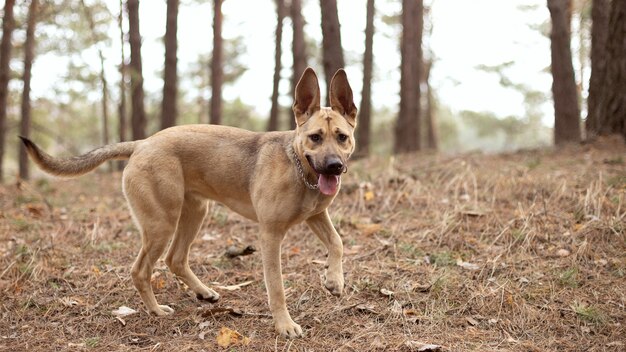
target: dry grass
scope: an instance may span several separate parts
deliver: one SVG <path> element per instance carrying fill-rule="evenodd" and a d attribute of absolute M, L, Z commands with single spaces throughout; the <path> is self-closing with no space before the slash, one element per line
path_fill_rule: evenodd
<path fill-rule="evenodd" d="M 191 255 L 192 267 L 203 281 L 231 285 L 251 280 L 252 284 L 235 291 L 219 290 L 223 298 L 216 306 L 198 302 L 160 261 L 152 282 L 159 300 L 177 309 L 173 317 L 158 318 L 147 315 L 129 278 L 129 269 L 140 244 L 119 189 L 119 175 L 96 174 L 73 180 L 38 181 L 0 189 L 0 350 L 151 350 L 206 351 L 221 350 L 215 339 L 221 327 L 229 327 L 250 338 L 249 346 L 232 346 L 228 350 L 282 351 L 321 351 L 416 350 L 411 341 L 438 344 L 446 351 L 622 351 L 626 334 L 626 149 L 620 140 L 604 140 L 591 145 L 493 156 L 471 155 L 448 157 L 421 154 L 391 159 L 371 159 L 354 162 L 330 213 L 345 242 L 346 293 L 338 300 L 321 286 L 325 250 L 305 226 L 298 226 L 289 233 L 283 248 L 284 277 L 290 311 L 307 332 L 306 338 L 291 341 L 276 337 L 268 311 L 259 254 L 229 260 L 222 255 L 230 244 L 255 244 L 257 226 L 215 204 Z M 110 312 L 124 304 L 141 312 L 118 321 Z M 215 307 L 234 307 L 244 315 L 210 314 Z"/>

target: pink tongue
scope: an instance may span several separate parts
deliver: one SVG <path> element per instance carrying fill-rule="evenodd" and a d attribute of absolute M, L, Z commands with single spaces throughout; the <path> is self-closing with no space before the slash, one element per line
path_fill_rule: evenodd
<path fill-rule="evenodd" d="M 328 195 L 334 195 L 337 191 L 338 186 L 339 182 L 339 176 L 333 175 L 324 175 L 320 174 L 318 180 L 319 189 L 323 194 Z"/>

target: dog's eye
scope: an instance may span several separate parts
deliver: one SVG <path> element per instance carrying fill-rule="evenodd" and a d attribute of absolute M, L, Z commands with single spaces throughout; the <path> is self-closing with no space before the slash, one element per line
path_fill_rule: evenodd
<path fill-rule="evenodd" d="M 313 134 L 309 136 L 310 140 L 314 142 L 320 142 L 322 138 L 321 139 L 321 135 L 317 134 Z"/>
<path fill-rule="evenodd" d="M 337 137 L 338 141 L 342 143 L 345 142 L 348 138 L 348 136 L 344 134 L 339 134 Z"/>

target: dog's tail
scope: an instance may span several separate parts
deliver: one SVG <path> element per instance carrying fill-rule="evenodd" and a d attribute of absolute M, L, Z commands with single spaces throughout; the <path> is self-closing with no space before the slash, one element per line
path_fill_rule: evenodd
<path fill-rule="evenodd" d="M 82 175 L 94 169 L 101 164 L 109 160 L 118 159 L 128 159 L 132 154 L 135 148 L 137 142 L 124 142 L 108 145 L 98 148 L 80 156 L 61 158 L 55 158 L 43 151 L 34 143 L 25 137 L 19 136 L 32 160 L 44 171 L 53 175 L 69 177 Z"/>

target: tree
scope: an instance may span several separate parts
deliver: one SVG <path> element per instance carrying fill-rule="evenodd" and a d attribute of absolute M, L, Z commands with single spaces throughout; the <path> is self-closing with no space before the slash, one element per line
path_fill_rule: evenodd
<path fill-rule="evenodd" d="M 28 14 L 26 36 L 24 47 L 23 89 L 22 94 L 21 109 L 20 136 L 29 137 L 31 124 L 31 104 L 30 100 L 31 80 L 32 65 L 35 57 L 35 30 L 38 14 L 38 0 L 31 0 L 29 7 Z M 29 166 L 27 153 L 23 143 L 19 143 L 19 177 L 25 180 L 29 179 Z"/>
<path fill-rule="evenodd" d="M 292 20 L 293 34 L 292 45 L 293 65 L 293 69 L 291 83 L 291 87 L 292 97 L 298 82 L 301 76 L 307 67 L 307 58 L 306 45 L 304 31 L 304 19 L 302 15 L 301 0 L 291 0 L 290 11 L 290 15 Z M 294 118 L 288 118 L 291 129 L 295 129 L 296 126 Z"/>
<path fill-rule="evenodd" d="M 272 102 L 270 114 L 268 122 L 267 130 L 270 131 L 278 130 L 278 125 L 279 105 L 278 101 L 279 93 L 280 73 L 282 68 L 281 62 L 282 52 L 282 36 L 284 13 L 284 0 L 276 0 L 277 22 L 275 38 L 275 67 L 273 81 L 273 88 L 271 100 Z"/>
<path fill-rule="evenodd" d="M 141 50 L 141 39 L 139 23 L 139 0 L 127 0 L 126 4 L 129 20 L 129 39 L 131 50 L 130 68 L 131 90 L 132 116 L 131 115 L 132 136 L 133 140 L 144 139 L 146 135 L 145 129 L 146 127 L 146 116 L 144 104 L 144 95 Z"/>
<path fill-rule="evenodd" d="M 123 27 L 124 11 L 123 0 L 119 0 L 120 10 L 118 16 L 118 27 L 120 32 L 121 62 L 119 68 L 121 77 L 119 85 L 120 93 L 120 99 L 118 107 L 119 122 L 118 129 L 119 142 L 126 141 L 127 129 L 126 83 L 126 59 L 124 46 L 126 42 L 125 37 L 125 33 Z M 124 169 L 125 164 L 125 160 L 119 160 L 117 166 L 118 170 L 120 171 Z"/>
<path fill-rule="evenodd" d="M 108 84 L 105 72 L 105 57 L 102 48 L 98 46 L 98 51 L 100 66 L 99 78 L 101 86 L 102 98 L 101 102 L 102 116 L 102 141 L 104 145 L 109 144 L 109 124 L 108 101 L 109 99 Z M 87 6 L 84 0 L 81 0 L 81 4 L 84 11 L 87 22 L 88 22 L 92 40 L 94 45 L 97 45 L 103 39 L 107 39 L 106 34 L 98 32 L 97 25 L 94 19 L 94 14 L 91 7 Z M 101 8 L 100 11 L 107 11 L 106 6 L 101 4 L 105 8 Z M 108 163 L 110 171 L 112 169 L 112 162 Z M 108 21 L 106 26 L 108 30 Z"/>
<path fill-rule="evenodd" d="M 422 66 L 422 52 L 421 48 L 423 25 L 423 0 L 403 0 L 401 20 L 402 26 L 401 51 L 401 61 L 400 68 L 401 72 L 400 85 L 400 107 L 395 130 L 394 151 L 398 153 L 409 152 L 419 150 L 420 146 L 420 82 Z"/>
<path fill-rule="evenodd" d="M 161 130 L 175 125 L 177 116 L 177 82 L 178 78 L 177 71 L 177 20 L 178 16 L 179 0 L 167 0 L 167 10 L 166 31 L 164 39 L 165 49 L 164 82 L 161 115 Z"/>
<path fill-rule="evenodd" d="M 326 100 L 326 106 L 329 106 L 330 84 L 332 77 L 337 70 L 344 67 L 344 61 L 343 52 L 341 44 L 340 25 L 338 17 L 337 0 L 320 0 L 321 14 L 321 25 L 323 38 L 322 42 L 323 54 L 323 64 L 327 89 Z"/>
<path fill-rule="evenodd" d="M 224 77 L 222 65 L 223 58 L 223 54 L 222 21 L 223 23 L 222 4 L 223 0 L 214 0 L 213 34 L 213 48 L 211 64 L 211 89 L 210 112 L 210 124 L 221 124 L 222 104 L 222 88 Z"/>
<path fill-rule="evenodd" d="M 356 154 L 360 156 L 367 156 L 369 153 L 371 126 L 370 128 L 371 116 L 371 89 L 373 65 L 373 48 L 374 26 L 375 5 L 374 0 L 368 0 L 367 5 L 365 39 L 365 49 L 363 61 L 363 79 L 362 94 L 359 111 L 359 127 L 357 130 Z"/>
<path fill-rule="evenodd" d="M 610 0 L 592 0 L 592 7 L 591 60 L 591 72 L 587 102 L 587 107 L 588 111 L 585 123 L 587 139 L 598 134 L 601 125 L 599 119 L 601 112 L 602 105 L 600 99 L 605 84 L 606 64 L 606 46 L 608 34 L 608 30 L 610 6 Z"/>
<path fill-rule="evenodd" d="M 609 29 L 606 47 L 607 59 L 605 81 L 605 87 L 603 91 L 601 100 L 602 104 L 600 117 L 601 125 L 599 129 L 600 134 L 604 135 L 621 133 L 624 138 L 626 138 L 626 41 L 626 1 L 613 0 L 611 10 L 609 21 Z"/>
<path fill-rule="evenodd" d="M 9 91 L 8 86 L 11 72 L 9 64 L 11 59 L 11 51 L 12 47 L 11 42 L 12 34 L 15 24 L 13 10 L 15 2 L 14 0 L 6 0 L 4 8 L 2 39 L 0 43 L 0 182 L 3 182 L 3 160 L 5 152 L 5 140 L 7 129 L 6 125 L 7 115 L 7 104 Z"/>
<path fill-rule="evenodd" d="M 553 94 L 555 115 L 554 134 L 554 141 L 557 145 L 569 142 L 579 142 L 581 137 L 580 128 L 580 112 L 570 44 L 571 38 L 571 0 L 548 0 L 548 7 L 552 21 L 551 40 L 551 68 L 553 79 L 552 90 Z"/>
<path fill-rule="evenodd" d="M 433 63 L 432 64 L 432 59 L 424 64 L 424 77 L 423 79 L 426 90 L 426 99 L 424 113 L 424 126 L 426 130 L 426 141 L 425 148 L 432 150 L 438 150 L 438 141 L 437 128 L 436 128 L 434 112 L 435 99 L 430 82 L 430 75 Z"/>

